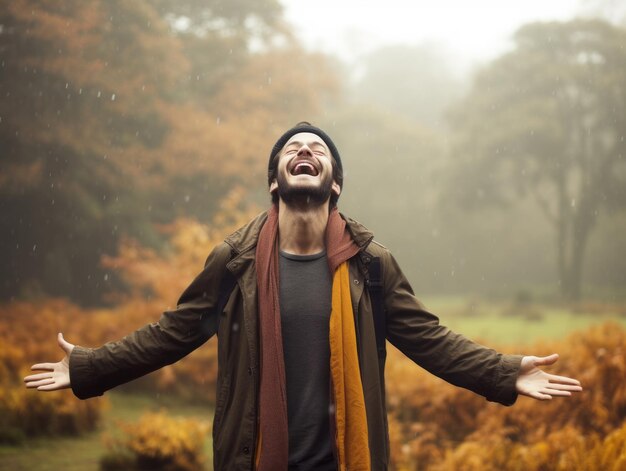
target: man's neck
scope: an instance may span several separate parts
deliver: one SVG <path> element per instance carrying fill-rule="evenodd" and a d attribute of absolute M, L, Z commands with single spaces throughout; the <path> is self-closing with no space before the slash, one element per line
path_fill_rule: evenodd
<path fill-rule="evenodd" d="M 279 236 L 279 246 L 282 251 L 292 254 L 303 255 L 317 254 L 325 249 L 325 242 L 324 237 L 329 215 L 329 203 L 319 206 L 312 207 L 310 206 L 301 207 L 292 205 L 286 205 L 281 199 L 279 202 L 278 228 Z"/>

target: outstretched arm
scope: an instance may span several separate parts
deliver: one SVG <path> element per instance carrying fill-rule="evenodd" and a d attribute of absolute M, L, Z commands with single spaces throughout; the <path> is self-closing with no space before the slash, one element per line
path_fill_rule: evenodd
<path fill-rule="evenodd" d="M 40 391 L 52 391 L 69 388 L 71 384 L 69 370 L 69 358 L 74 347 L 74 345 L 68 342 L 63 338 L 63 334 L 59 332 L 57 339 L 59 347 L 64 351 L 65 355 L 62 360 L 56 363 L 44 363 L 36 364 L 31 367 L 32 371 L 43 370 L 46 372 L 31 375 L 24 378 L 25 383 L 27 388 L 36 388 Z"/>
<path fill-rule="evenodd" d="M 518 393 L 524 395 L 540 400 L 550 400 L 555 396 L 571 396 L 573 392 L 579 392 L 583 390 L 579 381 L 575 379 L 567 377 L 549 374 L 538 368 L 541 366 L 553 365 L 559 358 L 558 354 L 553 354 L 545 357 L 527 356 L 522 358 L 519 374 L 516 383 L 516 389 Z"/>

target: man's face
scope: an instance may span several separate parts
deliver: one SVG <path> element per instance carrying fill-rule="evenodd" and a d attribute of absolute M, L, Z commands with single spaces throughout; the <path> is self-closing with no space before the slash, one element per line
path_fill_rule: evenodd
<path fill-rule="evenodd" d="M 320 205 L 326 203 L 334 191 L 339 196 L 340 188 L 333 178 L 332 156 L 322 138 L 312 133 L 298 133 L 291 137 L 279 154 L 276 178 L 270 187 L 270 192 L 277 191 L 280 198 L 287 204 L 303 203 Z"/>

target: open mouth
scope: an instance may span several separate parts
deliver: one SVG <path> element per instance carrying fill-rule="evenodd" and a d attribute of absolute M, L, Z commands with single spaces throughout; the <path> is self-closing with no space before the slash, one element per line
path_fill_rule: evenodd
<path fill-rule="evenodd" d="M 319 173 L 317 169 L 310 162 L 306 161 L 300 161 L 295 164 L 292 168 L 290 173 L 293 175 L 304 175 L 317 176 Z"/>

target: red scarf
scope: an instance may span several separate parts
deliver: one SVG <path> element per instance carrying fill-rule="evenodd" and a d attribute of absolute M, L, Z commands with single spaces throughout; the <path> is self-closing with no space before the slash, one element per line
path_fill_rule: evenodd
<path fill-rule="evenodd" d="M 288 426 L 285 369 L 284 362 L 279 304 L 278 265 L 278 210 L 274 204 L 268 212 L 268 218 L 260 232 L 256 252 L 261 355 L 261 368 L 259 426 L 259 438 L 257 442 L 257 471 L 277 471 L 286 470 L 288 466 Z M 359 249 L 347 232 L 345 222 L 335 208 L 330 212 L 325 234 L 325 239 L 329 268 L 332 276 L 339 265 L 358 253 Z"/>

